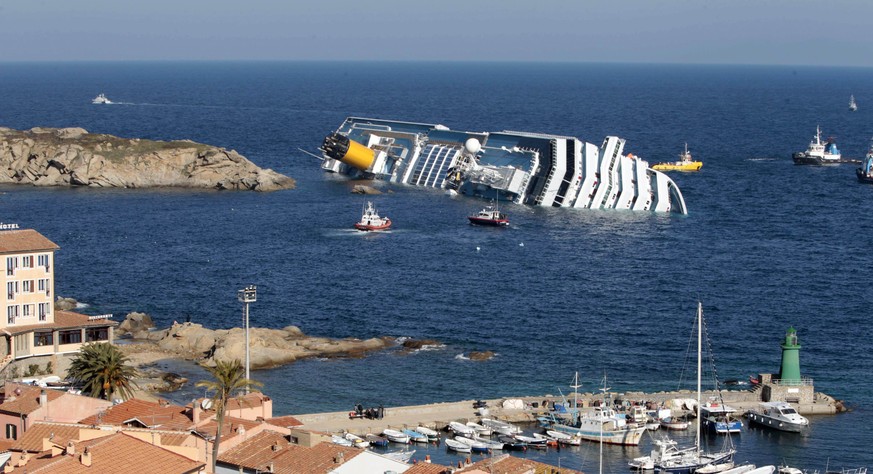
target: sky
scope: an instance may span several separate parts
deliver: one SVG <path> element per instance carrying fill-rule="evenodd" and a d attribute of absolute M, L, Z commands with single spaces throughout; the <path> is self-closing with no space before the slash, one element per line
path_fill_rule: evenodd
<path fill-rule="evenodd" d="M 246 0 L 0 0 L 0 61 L 245 60 L 552 61 L 587 62 L 873 66 L 873 0 L 613 0 L 325 0 L 302 1 Z"/>

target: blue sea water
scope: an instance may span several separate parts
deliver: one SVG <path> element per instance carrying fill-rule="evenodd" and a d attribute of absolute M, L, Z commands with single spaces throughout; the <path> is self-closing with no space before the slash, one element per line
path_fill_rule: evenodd
<path fill-rule="evenodd" d="M 7 63 L 0 66 L 0 125 L 15 128 L 81 126 L 92 132 L 162 140 L 189 139 L 235 149 L 257 164 L 297 178 L 297 190 L 268 193 L 167 190 L 46 189 L 11 185 L 0 188 L 0 220 L 38 230 L 62 247 L 56 256 L 57 294 L 76 297 L 96 313 L 149 312 L 161 325 L 186 319 L 221 328 L 241 325 L 241 309 L 235 291 L 249 284 L 258 284 L 258 301 L 250 308 L 253 326 L 299 326 L 308 334 L 341 337 L 389 336 L 438 339 L 445 347 L 409 354 L 391 350 L 359 359 L 311 360 L 253 373 L 274 399 L 276 414 L 346 410 L 356 403 L 394 405 L 565 392 L 575 370 L 584 378 L 583 391 L 596 391 L 604 372 L 613 391 L 675 389 L 679 384 L 697 301 L 702 301 L 721 379 L 779 370 L 780 342 L 789 325 L 798 329 L 803 374 L 815 379 L 816 389 L 846 401 L 854 411 L 836 416 L 814 417 L 810 434 L 786 437 L 748 429 L 739 438 L 740 460 L 814 468 L 871 465 L 873 364 L 869 318 L 873 297 L 873 187 L 857 183 L 852 165 L 819 168 L 793 166 L 790 153 L 805 149 L 817 126 L 836 138 L 845 156 L 862 157 L 873 134 L 873 69 L 843 68 L 503 63 L 234 63 Z M 297 150 L 312 150 L 349 115 L 444 124 L 457 130 L 521 130 L 577 136 L 598 145 L 608 133 L 628 139 L 626 150 L 653 162 L 672 160 L 686 144 L 705 165 L 700 173 L 674 175 L 690 208 L 688 216 L 534 208 L 505 204 L 513 222 L 511 229 L 485 229 L 468 226 L 465 218 L 483 202 L 384 183 L 375 203 L 397 226 L 389 234 L 363 235 L 349 230 L 366 198 L 348 193 L 354 183 L 320 172 L 318 161 Z M 597 468 L 597 450 L 586 448 L 528 455 L 551 463 L 591 471 Z M 628 459 L 648 452 L 641 448 L 606 448 L 607 472 L 622 472 Z M 476 363 L 456 356 L 474 350 L 495 350 L 495 359 Z M 89 100 L 102 91 L 119 104 L 94 107 Z M 848 113 L 848 95 L 856 96 L 860 111 Z M 435 461 L 453 462 L 450 456 L 435 450 Z"/>

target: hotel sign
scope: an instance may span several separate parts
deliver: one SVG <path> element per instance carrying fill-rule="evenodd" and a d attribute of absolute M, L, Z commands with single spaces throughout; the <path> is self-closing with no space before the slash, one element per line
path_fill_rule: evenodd
<path fill-rule="evenodd" d="M 16 223 L 6 223 L 0 222 L 0 230 L 11 230 L 18 229 L 20 228 L 18 224 Z"/>

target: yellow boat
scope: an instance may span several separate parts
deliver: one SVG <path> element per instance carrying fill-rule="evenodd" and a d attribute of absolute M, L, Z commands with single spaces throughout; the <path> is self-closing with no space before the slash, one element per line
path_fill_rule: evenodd
<path fill-rule="evenodd" d="M 699 171 L 702 166 L 702 162 L 693 160 L 691 153 L 689 151 L 686 142 L 685 147 L 685 151 L 679 155 L 680 160 L 675 162 L 658 163 L 652 166 L 652 169 L 659 171 Z"/>

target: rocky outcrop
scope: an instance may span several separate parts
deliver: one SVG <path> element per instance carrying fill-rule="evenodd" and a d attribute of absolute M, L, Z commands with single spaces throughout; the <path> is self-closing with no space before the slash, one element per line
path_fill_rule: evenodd
<path fill-rule="evenodd" d="M 127 336 L 138 339 L 144 339 L 148 337 L 149 328 L 150 329 L 155 327 L 151 318 L 148 314 L 137 312 L 132 312 L 127 315 L 125 319 L 115 330 L 115 335 L 119 337 Z"/>
<path fill-rule="evenodd" d="M 469 359 L 473 361 L 486 361 L 492 359 L 496 354 L 492 351 L 471 351 L 469 355 Z"/>
<path fill-rule="evenodd" d="M 386 340 L 375 338 L 365 340 L 357 339 L 335 339 L 306 336 L 296 325 L 281 329 L 250 328 L 250 347 L 251 367 L 256 368 L 268 368 L 293 362 L 299 359 L 317 357 L 356 356 L 365 352 L 382 349 L 391 343 Z M 241 327 L 227 330 L 211 330 L 199 324 L 186 323 L 177 323 L 165 330 L 148 332 L 147 339 L 153 341 L 164 351 L 184 357 L 196 360 L 204 365 L 213 366 L 218 361 L 245 360 L 245 331 Z"/>
<path fill-rule="evenodd" d="M 76 309 L 78 305 L 78 301 L 73 298 L 69 298 L 57 296 L 55 303 L 55 309 L 60 310 L 67 311 Z"/>
<path fill-rule="evenodd" d="M 101 134 L 91 134 L 81 128 L 34 128 L 27 131 L 20 131 L 0 127 L 0 183 L 27 183 L 39 186 L 78 186 L 127 188 L 178 187 L 270 191 L 293 188 L 295 184 L 293 179 L 268 169 L 261 169 L 235 151 L 187 141 L 174 141 L 170 142 L 122 138 Z"/>
<path fill-rule="evenodd" d="M 382 192 L 370 186 L 364 185 L 355 185 L 352 189 L 351 193 L 355 194 L 372 195 L 378 195 L 382 194 Z"/>

